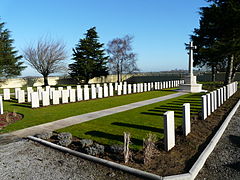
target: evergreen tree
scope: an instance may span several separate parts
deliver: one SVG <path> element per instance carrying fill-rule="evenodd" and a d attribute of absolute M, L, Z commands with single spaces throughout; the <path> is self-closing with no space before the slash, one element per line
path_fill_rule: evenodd
<path fill-rule="evenodd" d="M 95 77 L 105 76 L 108 75 L 108 71 L 107 64 L 108 56 L 105 56 L 105 51 L 103 48 L 104 44 L 98 42 L 98 37 L 95 26 L 94 27 L 87 30 L 86 37 L 80 40 L 79 42 L 73 50 L 73 56 L 72 60 L 76 61 L 75 62 L 69 65 L 70 74 L 72 78 L 76 79 L 79 83 L 80 82 L 84 81 L 84 83 L 88 83 L 89 80 Z"/>
<path fill-rule="evenodd" d="M 22 66 L 23 62 L 20 62 L 20 61 L 22 57 L 17 55 L 18 51 L 14 50 L 13 44 L 14 40 L 10 38 L 10 32 L 9 30 L 4 28 L 5 23 L 3 22 L 1 23 L 0 21 L 0 77 L 12 77 L 20 75 L 22 70 L 25 69 L 25 66 Z"/>
<path fill-rule="evenodd" d="M 202 7 L 200 13 L 201 17 L 200 22 L 200 27 L 194 30 L 194 35 L 191 36 L 191 38 L 198 47 L 198 51 L 196 51 L 195 61 L 194 64 L 197 65 L 206 65 L 211 67 L 214 75 L 217 70 L 223 70 L 223 68 L 226 73 L 225 78 L 225 84 L 229 83 L 234 79 L 235 73 L 240 67 L 240 23 L 240 0 L 206 0 L 211 3 L 209 7 Z"/>

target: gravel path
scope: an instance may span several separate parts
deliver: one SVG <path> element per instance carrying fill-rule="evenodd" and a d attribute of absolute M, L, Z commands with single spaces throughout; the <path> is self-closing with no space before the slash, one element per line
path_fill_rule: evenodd
<path fill-rule="evenodd" d="M 124 180 L 128 179 L 135 180 L 140 180 L 140 178 L 118 171 L 112 169 L 95 163 L 90 162 L 74 156 L 54 150 L 37 143 L 31 141 L 25 140 L 14 142 L 4 145 L 0 145 L 0 179 L 3 180 L 15 179 L 24 180 L 84 180 L 104 180 L 108 179 L 115 180 L 115 179 Z"/>
<path fill-rule="evenodd" d="M 240 180 L 240 108 L 238 108 L 238 109 L 233 117 L 230 122 L 219 142 L 207 160 L 204 166 L 196 178 L 196 180 L 223 180 L 227 179 L 236 180 Z"/>

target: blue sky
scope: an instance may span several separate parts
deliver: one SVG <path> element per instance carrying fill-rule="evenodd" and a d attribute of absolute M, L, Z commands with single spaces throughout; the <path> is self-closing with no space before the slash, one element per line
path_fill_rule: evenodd
<path fill-rule="evenodd" d="M 138 54 L 138 65 L 141 70 L 151 72 L 176 69 L 187 69 L 188 65 L 188 58 L 184 43 L 189 42 L 189 35 L 192 34 L 194 28 L 199 27 L 199 8 L 208 5 L 204 0 L 110 0 L 0 0 L 0 14 L 1 20 L 7 23 L 5 27 L 11 31 L 12 38 L 15 40 L 14 45 L 20 54 L 23 49 L 31 43 L 36 41 L 43 36 L 50 36 L 54 39 L 62 40 L 66 44 L 69 58 L 66 63 L 71 63 L 72 48 L 74 48 L 79 39 L 84 37 L 86 30 L 94 26 L 96 26 L 100 41 L 106 45 L 112 39 L 118 37 L 122 37 L 128 34 L 134 36 L 133 48 L 134 52 Z M 23 76 L 34 75 L 41 75 L 29 67 L 22 73 Z"/>

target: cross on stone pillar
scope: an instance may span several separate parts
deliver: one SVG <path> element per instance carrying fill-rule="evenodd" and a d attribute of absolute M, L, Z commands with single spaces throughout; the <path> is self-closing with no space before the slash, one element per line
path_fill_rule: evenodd
<path fill-rule="evenodd" d="M 196 47 L 198 46 L 193 46 L 193 42 L 190 42 L 188 47 L 187 48 L 189 51 L 188 55 L 189 53 L 189 75 L 192 76 L 193 74 L 193 50 L 198 48 Z"/>

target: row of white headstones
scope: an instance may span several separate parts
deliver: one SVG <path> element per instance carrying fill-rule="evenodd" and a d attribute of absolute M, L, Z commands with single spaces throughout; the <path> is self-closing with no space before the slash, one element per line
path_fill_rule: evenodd
<path fill-rule="evenodd" d="M 100 98 L 114 96 L 114 91 L 117 91 L 118 96 L 127 94 L 144 92 L 149 91 L 170 88 L 178 87 L 180 83 L 184 83 L 183 80 L 171 80 L 173 81 L 156 82 L 146 83 L 128 84 L 125 82 L 115 83 L 113 88 L 113 83 L 104 83 L 102 87 L 100 84 L 91 84 L 89 89 L 89 85 L 84 85 L 84 87 L 77 85 L 76 90 L 69 86 L 65 89 L 62 87 L 58 87 L 58 89 L 48 86 L 45 87 L 45 89 L 41 87 L 37 87 L 37 91 L 35 93 L 32 87 L 27 87 L 27 93 L 19 88 L 15 88 L 15 99 L 17 99 L 19 103 L 23 103 L 27 102 L 31 103 L 32 108 L 36 108 L 40 107 L 40 102 L 42 102 L 42 106 L 49 106 L 52 101 L 53 106 L 61 103 L 63 104 L 71 102 Z M 4 100 L 10 100 L 10 89 L 4 89 L 3 92 Z M 25 98 L 26 96 L 27 94 L 27 98 Z"/>
<path fill-rule="evenodd" d="M 213 112 L 218 108 L 228 99 L 235 93 L 237 92 L 237 88 L 238 84 L 236 81 L 225 86 L 207 94 L 202 96 L 202 119 L 204 120 Z M 172 149 L 175 145 L 175 128 L 174 111 L 168 111 L 164 113 L 164 142 L 165 150 L 168 151 Z M 190 103 L 187 103 L 183 104 L 183 123 L 182 125 L 183 129 L 183 133 L 186 137 L 191 131 L 190 110 Z"/>

